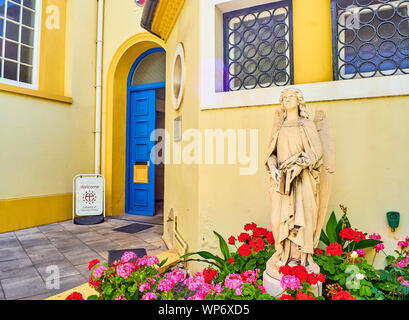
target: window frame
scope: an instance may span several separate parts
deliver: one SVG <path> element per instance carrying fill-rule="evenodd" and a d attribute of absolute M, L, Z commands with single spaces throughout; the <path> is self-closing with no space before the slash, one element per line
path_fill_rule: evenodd
<path fill-rule="evenodd" d="M 1 65 L 0 84 L 4 84 L 34 90 L 38 90 L 39 86 L 39 65 L 41 29 L 42 11 L 42 0 L 36 0 L 34 11 L 34 17 L 35 21 L 33 29 L 34 29 L 33 36 L 33 52 L 32 75 L 32 83 L 20 82 L 22 81 L 4 78 L 4 60 L 17 61 L 18 65 L 17 74 L 18 80 L 20 75 L 19 75 L 21 60 L 20 53 L 21 55 L 21 50 L 18 50 L 18 60 L 14 60 L 5 58 L 5 43 L 7 39 L 5 36 L 6 31 L 7 13 L 7 5 L 9 1 L 10 1 L 23 7 L 23 0 L 21 4 L 16 3 L 12 0 L 5 0 L 4 23 L 3 32 L 3 44 L 1 61 Z M 21 44 L 21 32 L 19 32 L 19 41 L 12 41 L 20 46 Z M 22 7 L 20 14 L 20 20 L 18 23 L 19 28 L 22 24 Z"/>
<path fill-rule="evenodd" d="M 345 52 L 342 48 L 345 41 L 345 37 L 343 36 L 339 37 L 340 30 L 346 29 L 339 26 L 338 21 L 337 0 L 331 0 L 331 12 L 333 27 L 332 33 L 333 41 L 333 57 L 334 55 L 333 64 L 333 81 L 341 81 L 359 79 L 364 79 L 380 77 L 381 78 L 386 77 L 390 77 L 398 75 L 409 75 L 409 68 L 405 68 L 406 73 L 401 71 L 399 67 L 393 74 L 389 75 L 380 73 L 377 69 L 375 73 L 371 72 L 363 72 L 359 73 L 357 68 L 356 74 L 352 78 L 348 78 L 349 74 L 345 73 L 345 67 L 342 73 L 338 66 L 345 64 Z M 364 7 L 359 7 L 351 8 L 350 12 L 345 12 L 338 17 L 342 19 L 341 22 L 345 27 L 347 17 L 368 7 L 372 8 L 375 12 L 380 7 L 386 4 L 390 4 L 394 5 L 399 4 L 403 1 L 401 0 L 397 0 L 386 3 L 377 3 Z M 409 1 L 406 5 L 409 14 Z M 339 48 L 341 43 L 341 49 Z"/>
<path fill-rule="evenodd" d="M 223 74 L 223 88 L 224 92 L 246 90 L 263 89 L 273 87 L 282 87 L 294 84 L 294 66 L 293 23 L 293 9 L 292 0 L 282 0 L 274 2 L 258 5 L 252 5 L 246 8 L 242 8 L 237 10 L 228 11 L 223 13 L 223 48 L 224 54 L 223 59 L 225 68 Z M 271 85 L 265 87 L 261 86 L 257 82 L 256 88 L 245 89 L 243 83 L 240 87 L 229 85 L 232 78 L 229 71 L 230 62 L 229 53 L 234 46 L 229 42 L 229 31 L 227 25 L 228 20 L 232 17 L 239 16 L 245 16 L 251 13 L 257 15 L 264 11 L 273 10 L 274 15 L 281 15 L 284 11 L 284 6 L 287 6 L 288 13 L 285 19 L 280 23 L 285 23 L 289 27 L 284 39 L 288 42 L 288 47 L 285 52 L 285 55 L 289 62 L 285 70 L 285 71 L 288 76 L 288 82 L 275 82 L 273 79 Z"/>
<path fill-rule="evenodd" d="M 199 68 L 198 72 L 199 84 L 197 90 L 200 110 L 203 111 L 232 108 L 241 108 L 277 105 L 282 90 L 293 86 L 258 88 L 250 90 L 243 90 L 226 92 L 222 91 L 223 79 L 219 79 L 216 70 L 220 70 L 223 58 L 217 45 L 221 42 L 223 32 L 221 15 L 225 12 L 236 10 L 248 7 L 249 0 L 198 0 L 200 13 L 199 43 L 200 47 L 200 58 L 198 62 Z M 337 81 L 332 80 L 328 81 L 298 84 L 294 85 L 303 92 L 306 103 L 313 102 L 336 101 L 355 99 L 361 99 L 409 95 L 409 86 L 407 86 L 409 75 L 396 75 L 384 77 L 378 77 Z M 252 4 L 256 5 L 273 2 L 272 0 L 252 0 Z M 331 24 L 328 31 L 332 36 Z M 331 15 L 333 11 L 328 13 Z"/>

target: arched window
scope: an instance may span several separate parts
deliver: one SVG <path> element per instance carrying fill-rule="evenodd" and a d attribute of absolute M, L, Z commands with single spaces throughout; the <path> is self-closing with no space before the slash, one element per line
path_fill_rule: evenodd
<path fill-rule="evenodd" d="M 140 85 L 161 82 L 166 82 L 166 53 L 162 51 L 158 51 L 149 54 L 143 58 L 137 65 L 132 77 L 131 86 L 135 86 Z"/>

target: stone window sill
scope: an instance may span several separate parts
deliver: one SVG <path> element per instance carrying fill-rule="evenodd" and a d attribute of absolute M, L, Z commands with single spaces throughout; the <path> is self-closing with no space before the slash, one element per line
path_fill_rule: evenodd
<path fill-rule="evenodd" d="M 72 97 L 63 96 L 63 95 L 54 94 L 46 92 L 43 92 L 36 90 L 24 88 L 11 85 L 5 84 L 0 83 L 0 92 L 7 92 L 24 95 L 42 99 L 60 102 L 68 104 L 72 104 L 74 102 L 73 101 Z"/>

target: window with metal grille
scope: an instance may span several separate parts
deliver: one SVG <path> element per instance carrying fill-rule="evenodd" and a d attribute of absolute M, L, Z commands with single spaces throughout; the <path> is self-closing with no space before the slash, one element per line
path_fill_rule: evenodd
<path fill-rule="evenodd" d="M 246 89 L 263 88 L 293 84 L 293 66 L 292 1 L 285 0 L 229 12 L 223 13 L 224 49 L 224 91 L 233 91 Z"/>
<path fill-rule="evenodd" d="M 0 82 L 30 88 L 34 88 L 38 65 L 37 59 L 38 55 L 38 46 L 40 11 L 40 0 L 0 0 Z"/>
<path fill-rule="evenodd" d="M 409 1 L 373 0 L 332 0 L 333 35 L 334 43 L 333 47 L 334 67 L 334 80 L 386 76 L 409 73 Z"/>

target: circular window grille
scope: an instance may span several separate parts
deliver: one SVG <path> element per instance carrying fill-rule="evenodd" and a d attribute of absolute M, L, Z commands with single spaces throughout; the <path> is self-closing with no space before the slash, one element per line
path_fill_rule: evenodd
<path fill-rule="evenodd" d="M 185 73 L 185 60 L 184 49 L 182 43 L 179 43 L 176 49 L 173 63 L 172 72 L 172 97 L 174 109 L 177 110 L 179 109 L 182 101 L 184 89 Z"/>

